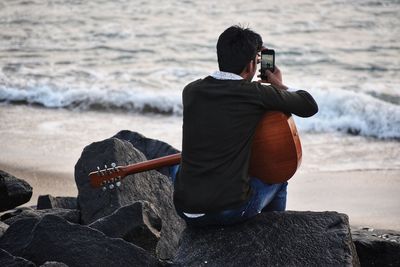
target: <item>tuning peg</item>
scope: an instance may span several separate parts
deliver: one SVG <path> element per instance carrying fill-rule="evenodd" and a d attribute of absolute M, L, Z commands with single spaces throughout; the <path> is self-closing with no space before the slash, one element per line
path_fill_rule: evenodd
<path fill-rule="evenodd" d="M 116 163 L 114 161 L 112 164 L 111 162 L 111 167 L 115 169 L 116 165 Z"/>
<path fill-rule="evenodd" d="M 116 186 L 119 187 L 121 186 L 121 182 L 119 180 L 117 183 L 116 181 Z"/>
<path fill-rule="evenodd" d="M 114 189 L 114 184 L 110 184 L 109 187 L 109 189 Z"/>
<path fill-rule="evenodd" d="M 107 189 L 106 186 L 103 186 L 102 189 L 104 191 L 108 190 Z"/>

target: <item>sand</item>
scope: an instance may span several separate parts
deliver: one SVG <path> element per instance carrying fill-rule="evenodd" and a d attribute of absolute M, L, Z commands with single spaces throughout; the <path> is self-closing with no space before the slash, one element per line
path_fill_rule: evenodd
<path fill-rule="evenodd" d="M 24 205 L 36 205 L 38 195 L 50 194 L 56 196 L 78 196 L 74 180 L 74 166 L 84 147 L 92 142 L 103 140 L 124 129 L 138 131 L 149 137 L 163 140 L 180 149 L 181 131 L 181 122 L 179 117 L 156 115 L 144 115 L 104 112 L 88 112 L 46 109 L 35 107 L 3 105 L 0 108 L 0 169 L 8 172 L 31 183 L 34 192 L 30 202 Z M 393 141 L 366 140 L 359 137 L 345 137 L 338 135 L 331 136 L 311 134 L 305 134 L 302 139 L 303 147 L 303 160 L 301 168 L 289 182 L 287 209 L 292 210 L 335 211 L 345 213 L 349 216 L 351 225 L 355 227 L 368 227 L 400 230 L 400 193 L 399 142 Z M 372 146 L 374 153 L 367 153 Z M 369 146 L 364 148 L 359 145 L 362 141 L 364 146 Z M 331 141 L 336 140 L 336 144 Z"/>

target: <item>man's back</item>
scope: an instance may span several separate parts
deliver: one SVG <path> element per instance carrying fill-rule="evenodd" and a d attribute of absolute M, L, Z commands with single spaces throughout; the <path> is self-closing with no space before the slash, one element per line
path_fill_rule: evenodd
<path fill-rule="evenodd" d="M 185 87 L 183 94 L 183 105 L 184 109 L 183 122 L 182 164 L 175 183 L 175 204 L 178 209 L 191 213 L 201 213 L 218 211 L 225 209 L 237 208 L 245 203 L 251 195 L 249 184 L 248 170 L 252 140 L 257 125 L 262 115 L 268 110 L 278 110 L 291 113 L 295 111 L 301 113 L 311 112 L 313 99 L 308 106 L 308 93 L 301 91 L 297 93 L 291 93 L 244 80 L 219 80 L 209 76 L 204 79 L 196 81 Z"/>
<path fill-rule="evenodd" d="M 262 211 L 283 211 L 286 207 L 287 183 L 267 184 L 256 177 L 248 177 L 248 170 L 253 137 L 261 116 L 266 112 L 274 110 L 306 117 L 312 116 L 318 111 L 318 107 L 311 95 L 304 91 L 291 92 L 282 82 L 282 75 L 276 64 L 273 73 L 268 70 L 262 73 L 263 81 L 251 82 L 257 73 L 257 65 L 260 61 L 259 53 L 265 50 L 261 36 L 250 29 L 232 25 L 219 36 L 217 44 L 217 54 L 219 70 L 204 79 L 196 81 L 186 86 L 183 92 L 183 136 L 181 165 L 172 167 L 172 179 L 174 183 L 174 202 L 177 212 L 189 225 L 202 226 L 215 224 L 226 225 L 240 222 L 254 216 Z M 265 86 L 260 82 L 268 82 L 272 86 Z"/>

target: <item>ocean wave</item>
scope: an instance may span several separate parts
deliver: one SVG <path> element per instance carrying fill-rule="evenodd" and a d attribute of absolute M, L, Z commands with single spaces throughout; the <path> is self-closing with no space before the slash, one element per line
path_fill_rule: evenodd
<path fill-rule="evenodd" d="M 60 108 L 90 110 L 121 110 L 147 113 L 146 112 L 181 115 L 182 111 L 181 98 L 179 93 L 161 91 L 157 92 L 151 91 L 133 90 L 135 89 L 125 90 L 79 89 L 59 89 L 55 90 L 48 86 L 42 86 L 35 88 L 21 88 L 0 86 L 0 102 L 19 103 L 23 103 L 37 105 L 49 108 Z"/>
<path fill-rule="evenodd" d="M 315 89 L 310 91 L 316 100 L 319 106 L 319 111 L 314 117 L 305 119 L 296 117 L 296 124 L 300 130 L 319 132 L 332 132 L 336 131 L 365 136 L 374 137 L 382 139 L 396 139 L 400 140 L 400 106 L 379 99 L 367 94 L 359 92 L 346 91 L 341 89 L 333 89 L 325 90 Z"/>
<path fill-rule="evenodd" d="M 300 131 L 311 132 L 341 132 L 385 139 L 400 139 L 400 106 L 377 98 L 372 95 L 340 89 L 323 90 L 319 89 L 311 89 L 310 93 L 314 96 L 319 106 L 319 112 L 314 116 L 306 119 L 295 117 L 296 123 Z M 145 113 L 149 112 L 170 115 L 182 115 L 181 93 L 179 90 L 157 91 L 133 89 L 125 90 L 83 89 L 55 89 L 48 86 L 42 86 L 35 88 L 23 88 L 0 86 L 0 102 L 33 104 L 51 108 L 61 108 L 91 110 L 120 110 Z"/>

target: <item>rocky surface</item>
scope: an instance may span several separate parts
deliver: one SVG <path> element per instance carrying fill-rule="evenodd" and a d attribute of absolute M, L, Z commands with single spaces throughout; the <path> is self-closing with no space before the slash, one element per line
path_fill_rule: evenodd
<path fill-rule="evenodd" d="M 78 209 L 77 202 L 77 198 L 75 197 L 56 197 L 49 195 L 42 195 L 38 197 L 37 208 L 38 210 L 45 209 L 52 209 L 56 208 L 69 209 Z"/>
<path fill-rule="evenodd" d="M 6 251 L 0 248 L 0 266 L 9 267 L 32 267 L 36 267 L 36 265 L 32 262 L 27 260 L 20 257 L 16 257 L 12 255 Z"/>
<path fill-rule="evenodd" d="M 126 165 L 146 160 L 146 156 L 134 147 L 130 142 L 116 138 L 112 138 L 99 142 L 93 143 L 85 148 L 75 167 L 75 180 L 78 187 L 78 204 L 81 210 L 81 216 L 83 224 L 89 224 L 102 217 L 109 215 L 119 208 L 130 204 L 137 201 L 146 201 L 152 204 L 158 210 L 162 223 L 162 227 L 160 239 L 157 245 L 157 256 L 162 259 L 172 259 L 177 249 L 179 237 L 185 226 L 184 222 L 176 213 L 173 204 L 172 196 L 173 190 L 172 183 L 168 177 L 156 171 L 150 171 L 127 176 L 122 182 L 121 186 L 110 190 L 103 191 L 102 188 L 93 188 L 89 183 L 88 174 L 99 166 L 110 165 L 113 161 L 118 165 Z"/>
<path fill-rule="evenodd" d="M 0 221 L 3 221 L 8 219 L 9 218 L 16 216 L 21 213 L 25 210 L 34 210 L 34 208 L 30 207 L 17 207 L 19 208 L 15 208 L 2 213 L 1 213 L 0 217 Z"/>
<path fill-rule="evenodd" d="M 5 250 L 9 252 L 10 254 L 15 255 L 21 256 L 23 253 L 23 248 L 29 241 L 30 236 L 35 226 L 40 219 L 36 217 L 31 218 L 27 218 L 19 220 L 12 224 L 3 235 L 0 239 L 0 248 Z"/>
<path fill-rule="evenodd" d="M 146 251 L 136 246 L 121 239 L 108 237 L 99 231 L 86 226 L 70 223 L 60 217 L 53 215 L 47 215 L 41 219 L 32 218 L 21 220 L 11 225 L 4 235 L 0 239 L 0 247 L 14 255 L 28 259 L 38 265 L 45 263 L 47 261 L 55 261 L 64 263 L 69 266 L 157 266 L 159 262 Z M 16 240 L 16 236 L 22 236 L 22 239 Z"/>
<path fill-rule="evenodd" d="M 154 206 L 147 202 L 139 201 L 127 206 L 125 206 L 120 208 L 110 215 L 99 219 L 88 226 L 98 230 L 110 237 L 121 238 L 138 246 L 150 252 L 155 256 L 156 254 L 156 247 L 160 237 L 160 233 L 162 225 L 162 222 L 160 217 Z"/>
<path fill-rule="evenodd" d="M 387 230 L 368 228 L 363 228 L 361 229 L 353 229 L 352 234 L 353 240 L 357 250 L 360 260 L 361 266 L 400 266 L 400 231 Z"/>
<path fill-rule="evenodd" d="M 17 178 L 10 174 L 0 170 L 0 211 L 5 211 L 11 209 L 28 202 L 31 198 L 32 194 L 32 187 L 25 181 Z"/>
<path fill-rule="evenodd" d="M 268 213 L 262 213 L 248 222 L 228 227 L 210 227 L 202 229 L 187 228 L 183 234 L 180 247 L 175 260 L 176 266 L 359 266 L 357 255 L 351 236 L 347 216 L 334 212 L 272 212 Z"/>
<path fill-rule="evenodd" d="M 80 210 L 62 209 L 58 208 L 54 209 L 34 210 L 36 209 L 28 208 L 23 208 L 25 209 L 14 211 L 14 213 L 13 214 L 9 214 L 8 218 L 3 221 L 5 223 L 9 225 L 13 224 L 14 223 L 19 220 L 27 218 L 41 218 L 48 214 L 51 214 L 56 215 L 65 219 L 70 222 L 76 223 L 80 223 Z M 11 215 L 16 214 L 13 216 Z"/>

